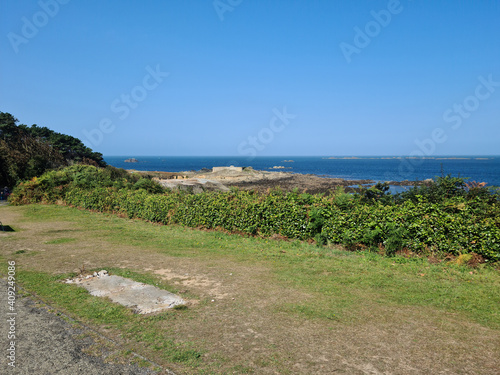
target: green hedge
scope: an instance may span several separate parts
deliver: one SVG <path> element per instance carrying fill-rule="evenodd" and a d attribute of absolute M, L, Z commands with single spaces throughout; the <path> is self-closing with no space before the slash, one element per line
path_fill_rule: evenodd
<path fill-rule="evenodd" d="M 98 188 L 93 190 L 75 189 L 67 192 L 64 199 L 67 204 L 104 212 L 121 212 L 133 217 L 165 224 L 176 223 L 191 227 L 218 228 L 268 236 L 274 234 L 303 240 L 314 238 L 318 231 L 327 241 L 348 245 L 363 244 L 367 246 L 390 245 L 396 243 L 394 251 L 405 247 L 414 253 L 423 254 L 450 253 L 455 254 L 474 252 L 493 260 L 500 260 L 500 227 L 497 219 L 474 214 L 474 202 L 456 201 L 454 206 L 422 202 L 418 203 L 407 201 L 400 205 L 369 205 L 355 202 L 348 209 L 337 206 L 332 198 L 315 197 L 313 204 L 305 204 L 298 200 L 296 194 L 275 192 L 262 196 L 245 191 L 234 191 L 226 193 L 206 193 L 194 195 L 175 192 L 160 194 L 150 194 L 143 190 L 133 191 L 124 189 Z M 319 208 L 322 224 L 319 228 L 314 226 L 311 213 Z"/>
<path fill-rule="evenodd" d="M 61 201 L 74 206 L 102 212 L 117 212 L 135 218 L 166 224 L 176 223 L 191 227 L 216 228 L 266 236 L 275 234 L 290 238 L 305 240 L 327 241 L 353 247 L 361 245 L 385 250 L 388 255 L 402 249 L 423 255 L 452 253 L 456 255 L 474 252 L 494 261 L 500 261 L 500 209 L 498 203 L 486 202 L 479 197 L 468 199 L 462 196 L 448 198 L 439 203 L 430 202 L 423 196 L 397 204 L 389 204 L 378 201 L 367 202 L 352 196 L 342 195 L 327 197 L 319 195 L 300 194 L 296 192 L 285 193 L 278 190 L 262 195 L 250 191 L 210 192 L 195 194 L 177 191 L 167 191 L 160 194 L 151 193 L 144 189 L 133 190 L 135 184 L 123 187 L 116 183 L 96 184 L 89 183 L 87 176 L 68 178 L 65 185 L 60 173 L 22 184 L 14 191 L 12 201 L 19 204 L 40 201 L 51 203 Z M 53 179 L 57 183 L 47 183 Z M 74 183 L 83 180 L 87 183 Z"/>

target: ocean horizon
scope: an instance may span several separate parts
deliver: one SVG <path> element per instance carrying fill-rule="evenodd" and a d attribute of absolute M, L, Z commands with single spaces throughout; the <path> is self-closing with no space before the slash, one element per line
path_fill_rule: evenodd
<path fill-rule="evenodd" d="M 418 158 L 391 156 L 262 156 L 253 158 L 238 156 L 153 156 L 126 155 L 122 156 L 104 156 L 104 160 L 109 164 L 117 168 L 132 169 L 143 171 L 157 171 L 176 172 L 197 170 L 219 166 L 233 166 L 251 167 L 257 170 L 278 171 L 305 174 L 312 174 L 324 177 L 341 178 L 348 180 L 354 180 L 367 179 L 377 181 L 419 181 L 445 175 L 467 178 L 471 181 L 485 182 L 490 186 L 500 186 L 500 155 L 449 155 Z M 138 159 L 133 163 L 124 161 L 132 158 Z"/>

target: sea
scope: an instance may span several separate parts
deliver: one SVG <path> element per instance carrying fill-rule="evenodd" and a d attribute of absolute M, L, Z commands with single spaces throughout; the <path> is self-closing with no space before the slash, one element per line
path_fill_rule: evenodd
<path fill-rule="evenodd" d="M 486 182 L 488 186 L 500 186 L 500 155 L 490 156 L 442 156 L 419 158 L 415 158 L 391 156 L 362 157 L 330 156 L 288 156 L 250 157 L 211 156 L 207 157 L 195 156 L 141 156 L 127 155 L 125 156 L 104 156 L 104 160 L 109 164 L 117 168 L 132 169 L 144 171 L 160 171 L 175 172 L 199 170 L 203 168 L 211 168 L 217 166 L 233 166 L 251 167 L 257 170 L 280 171 L 304 174 L 312 174 L 324 177 L 340 178 L 348 180 L 357 180 L 364 179 L 376 181 L 419 181 L 447 175 L 465 178 L 469 181 Z M 137 159 L 136 163 L 124 162 L 131 158 Z"/>

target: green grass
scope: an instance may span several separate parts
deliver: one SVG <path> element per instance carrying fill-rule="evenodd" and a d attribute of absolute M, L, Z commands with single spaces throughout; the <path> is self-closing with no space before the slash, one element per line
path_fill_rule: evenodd
<path fill-rule="evenodd" d="M 315 303 L 302 306 L 292 306 L 295 310 L 309 317 L 324 317 L 330 319 L 355 319 L 361 307 L 365 306 L 368 310 L 374 310 L 373 305 L 392 307 L 402 306 L 431 307 L 452 312 L 459 312 L 481 324 L 500 328 L 500 280 L 498 271 L 490 269 L 473 270 L 469 268 L 452 265 L 431 265 L 424 259 L 386 258 L 370 253 L 365 253 L 352 258 L 336 257 L 334 262 L 330 259 L 305 259 L 300 268 L 285 266 L 280 267 L 279 276 L 293 285 L 310 290 L 318 296 Z"/>
<path fill-rule="evenodd" d="M 287 286 L 312 293 L 315 297 L 301 306 L 281 306 L 280 310 L 303 315 L 308 318 L 335 320 L 347 322 L 356 320 L 362 309 L 371 309 L 377 305 L 393 307 L 399 306 L 430 307 L 455 313 L 461 313 L 463 317 L 493 328 L 500 328 L 500 272 L 490 267 L 474 269 L 449 263 L 431 264 L 424 258 L 383 257 L 371 252 L 352 252 L 326 247 L 320 247 L 297 241 L 287 241 L 246 237 L 215 231 L 203 231 L 177 226 L 164 226 L 136 220 L 129 220 L 106 214 L 98 214 L 66 207 L 32 205 L 22 208 L 28 220 L 52 220 L 77 222 L 79 228 L 118 244 L 134 245 L 167 253 L 171 256 L 203 258 L 210 262 L 230 258 L 239 262 L 258 262 L 272 269 L 276 280 Z"/>

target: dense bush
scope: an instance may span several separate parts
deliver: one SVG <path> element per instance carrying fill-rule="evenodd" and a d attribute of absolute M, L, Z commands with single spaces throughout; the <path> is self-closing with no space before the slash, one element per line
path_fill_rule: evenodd
<path fill-rule="evenodd" d="M 192 227 L 215 228 L 267 236 L 276 235 L 305 240 L 314 239 L 319 245 L 327 242 L 342 244 L 349 248 L 369 247 L 390 255 L 400 250 L 425 255 L 477 253 L 490 260 L 500 261 L 500 206 L 497 193 L 470 192 L 460 181 L 450 177 L 438 179 L 434 186 L 414 189 L 409 193 L 388 199 L 384 186 L 366 193 L 355 196 L 338 191 L 336 195 L 328 197 L 275 190 L 263 195 L 248 191 L 233 190 L 224 193 L 210 192 L 195 195 L 179 191 L 166 191 L 158 194 L 161 188 L 150 180 L 145 181 L 116 168 L 110 167 L 103 169 L 87 166 L 73 166 L 62 170 L 49 172 L 37 179 L 20 184 L 15 190 L 12 197 L 12 203 L 51 202 L 61 201 L 74 206 L 105 212 L 120 212 L 128 216 L 165 224 L 176 223 Z"/>
<path fill-rule="evenodd" d="M 11 203 L 16 204 L 24 204 L 40 202 L 49 203 L 54 203 L 60 200 L 64 200 L 67 192 L 77 189 L 89 190 L 93 189 L 111 187 L 118 189 L 127 189 L 136 190 L 141 189 L 151 193 L 159 193 L 163 191 L 160 185 L 151 180 L 142 178 L 137 175 L 128 173 L 127 171 L 110 166 L 103 168 L 88 165 L 76 164 L 62 169 L 48 171 L 41 176 L 32 178 L 31 180 L 19 183 L 14 190 L 10 198 Z"/>
<path fill-rule="evenodd" d="M 448 199 L 455 197 L 463 197 L 469 200 L 477 197 L 481 198 L 484 202 L 490 203 L 499 202 L 500 197 L 497 189 L 485 187 L 486 183 L 467 182 L 465 178 L 453 177 L 449 175 L 442 177 L 437 177 L 434 183 L 420 186 L 416 186 L 409 190 L 401 193 L 394 196 L 394 201 L 399 202 L 410 200 L 417 202 L 423 198 L 425 201 L 433 203 L 440 203 Z"/>

